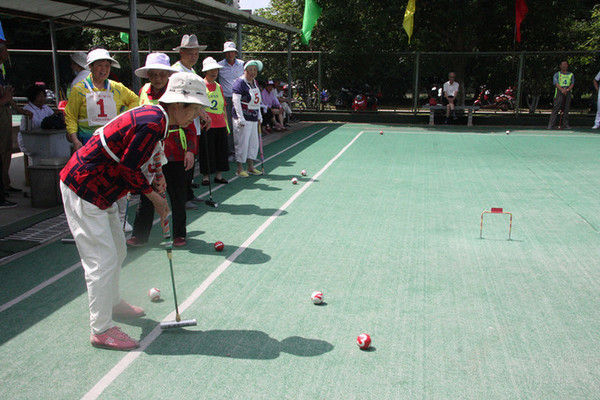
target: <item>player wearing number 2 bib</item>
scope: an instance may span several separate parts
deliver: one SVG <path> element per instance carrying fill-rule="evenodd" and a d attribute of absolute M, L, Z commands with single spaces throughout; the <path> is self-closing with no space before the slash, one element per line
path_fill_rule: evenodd
<path fill-rule="evenodd" d="M 139 102 L 138 96 L 122 84 L 108 79 L 111 67 L 120 68 L 119 63 L 111 57 L 106 49 L 96 49 L 89 52 L 87 56 L 87 65 L 92 72 L 82 81 L 75 85 L 71 91 L 65 111 L 65 119 L 68 138 L 73 144 L 74 150 L 77 150 L 91 138 L 95 130 L 101 127 L 123 112 L 137 106 Z"/>
<path fill-rule="evenodd" d="M 232 116 L 237 167 L 236 175 L 243 177 L 248 177 L 248 174 L 259 175 L 262 173 L 254 167 L 254 161 L 257 156 L 259 148 L 258 129 L 258 125 L 262 120 L 260 109 L 261 100 L 260 89 L 255 79 L 258 73 L 263 67 L 262 62 L 257 60 L 250 60 L 244 66 L 244 75 L 236 80 L 233 85 L 233 112 Z M 242 163 L 247 161 L 248 171 L 244 171 Z"/>

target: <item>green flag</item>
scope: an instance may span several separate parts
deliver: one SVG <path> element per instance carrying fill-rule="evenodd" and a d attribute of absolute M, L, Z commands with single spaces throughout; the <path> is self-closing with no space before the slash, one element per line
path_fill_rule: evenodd
<path fill-rule="evenodd" d="M 129 44 L 129 34 L 125 32 L 121 32 L 120 35 L 120 40 L 125 43 Z"/>
<path fill-rule="evenodd" d="M 303 44 L 308 44 L 311 38 L 312 31 L 320 15 L 321 15 L 322 9 L 314 0 L 305 0 L 305 7 L 302 28 L 302 33 L 301 38 Z"/>

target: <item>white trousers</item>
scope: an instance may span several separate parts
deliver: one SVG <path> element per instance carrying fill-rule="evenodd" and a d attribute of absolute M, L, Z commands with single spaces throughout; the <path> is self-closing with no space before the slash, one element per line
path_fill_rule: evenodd
<path fill-rule="evenodd" d="M 81 262 L 84 269 L 87 288 L 90 314 L 90 326 L 93 334 L 99 334 L 111 328 L 115 325 L 112 319 L 112 308 L 120 302 L 119 285 L 119 279 L 121 267 L 126 255 L 125 237 L 120 222 L 116 202 L 104 210 L 82 199 L 62 182 L 60 183 L 65 213 L 72 234 L 81 258 Z"/>
<path fill-rule="evenodd" d="M 593 125 L 597 127 L 600 126 L 600 90 L 598 93 L 597 107 L 597 111 L 595 121 L 595 125 Z"/>
<path fill-rule="evenodd" d="M 288 103 L 283 102 L 285 103 L 281 103 L 282 108 L 284 111 L 284 119 L 287 118 L 291 117 L 292 113 L 292 111 Z"/>
<path fill-rule="evenodd" d="M 235 158 L 236 162 L 244 163 L 248 159 L 257 160 L 257 156 L 259 148 L 258 127 L 258 122 L 246 121 L 243 127 L 239 126 L 238 121 L 234 119 L 234 128 L 233 130 L 234 136 Z"/>

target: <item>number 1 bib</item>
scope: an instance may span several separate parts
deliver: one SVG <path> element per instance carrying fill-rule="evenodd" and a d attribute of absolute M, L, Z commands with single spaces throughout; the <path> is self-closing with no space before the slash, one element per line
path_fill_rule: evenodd
<path fill-rule="evenodd" d="M 108 91 L 92 91 L 86 94 L 86 101 L 88 120 L 88 126 L 103 126 L 117 116 L 117 108 L 113 93 Z"/>

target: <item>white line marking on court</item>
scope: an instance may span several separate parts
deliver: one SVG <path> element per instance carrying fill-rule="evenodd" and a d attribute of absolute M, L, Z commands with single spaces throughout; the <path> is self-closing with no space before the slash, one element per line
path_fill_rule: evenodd
<path fill-rule="evenodd" d="M 205 280 L 179 307 L 180 313 L 182 313 L 196 301 L 203 293 L 235 260 L 240 255 L 261 235 L 282 212 L 287 208 L 339 158 L 365 131 L 361 131 L 335 156 L 305 184 L 295 193 L 271 216 L 230 256 L 208 277 Z M 108 386 L 112 384 L 128 366 L 132 364 L 142 353 L 161 333 L 160 323 L 140 342 L 139 348 L 125 355 L 118 364 L 113 367 L 82 399 L 97 399 Z M 175 310 L 162 321 L 171 321 L 175 319 Z"/>
<path fill-rule="evenodd" d="M 56 275 L 43 282 L 42 283 L 12 300 L 0 306 L 0 313 L 15 305 L 55 282 L 59 279 L 74 271 L 81 266 L 80 262 L 73 265 Z M 329 127 L 327 126 L 320 129 L 306 137 L 296 142 L 275 154 L 265 160 L 265 162 L 270 160 L 276 157 L 290 149 L 307 140 Z M 226 185 L 221 184 L 213 189 L 213 192 Z M 208 191 L 197 197 L 201 198 L 209 194 Z M 161 220 L 157 218 L 153 221 L 153 225 L 155 225 Z M 234 176 L 229 182 L 236 180 L 239 176 Z M 32 251 L 39 249 L 36 246 Z"/>
<path fill-rule="evenodd" d="M 16 304 L 22 301 L 53 283 L 72 272 L 81 267 L 81 262 L 73 265 L 65 270 L 45 281 L 33 288 L 10 301 L 0 306 L 0 312 L 2 312 Z"/>

